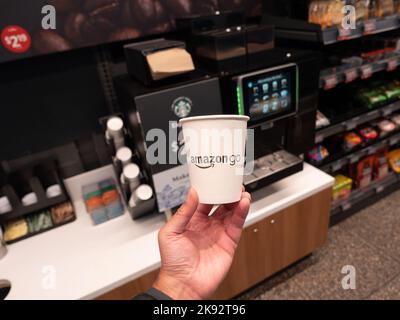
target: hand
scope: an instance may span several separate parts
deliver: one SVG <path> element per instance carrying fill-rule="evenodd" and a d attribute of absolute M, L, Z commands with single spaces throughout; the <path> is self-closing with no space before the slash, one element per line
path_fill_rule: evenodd
<path fill-rule="evenodd" d="M 210 212 L 213 206 L 200 204 L 196 192 L 192 187 L 185 202 L 171 219 L 160 231 L 158 235 L 161 258 L 161 266 L 160 273 L 154 287 L 174 299 L 207 299 L 213 294 L 227 274 L 231 266 L 235 251 L 239 242 L 245 220 L 249 210 L 251 199 L 250 193 L 242 192 L 241 200 L 236 203 L 221 206 L 209 217 Z"/>

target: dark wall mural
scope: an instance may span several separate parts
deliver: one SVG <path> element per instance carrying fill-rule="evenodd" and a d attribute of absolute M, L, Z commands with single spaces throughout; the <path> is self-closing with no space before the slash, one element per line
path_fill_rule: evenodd
<path fill-rule="evenodd" d="M 250 16 L 261 14 L 262 0 L 120 0 L 0 0 L 0 62 L 9 61 L 31 56 L 69 50 L 98 44 L 138 38 L 149 35 L 160 34 L 175 30 L 174 18 L 192 15 L 210 14 L 217 11 L 234 10 L 244 11 Z"/>

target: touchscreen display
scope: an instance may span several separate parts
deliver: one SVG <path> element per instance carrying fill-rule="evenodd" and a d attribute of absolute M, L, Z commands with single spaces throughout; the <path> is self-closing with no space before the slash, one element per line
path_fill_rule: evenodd
<path fill-rule="evenodd" d="M 296 82 L 297 78 L 297 68 L 294 64 L 280 69 L 275 69 L 271 71 L 266 70 L 260 73 L 242 77 L 242 90 L 245 113 L 250 117 L 252 123 L 259 123 L 269 121 L 289 115 L 293 114 L 296 110 L 297 106 L 297 86 Z"/>

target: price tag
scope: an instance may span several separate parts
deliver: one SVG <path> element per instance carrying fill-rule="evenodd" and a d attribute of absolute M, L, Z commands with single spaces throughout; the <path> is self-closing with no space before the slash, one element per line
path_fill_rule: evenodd
<path fill-rule="evenodd" d="M 380 192 L 384 191 L 385 187 L 381 185 L 382 186 L 377 186 L 375 190 L 376 190 L 376 193 L 382 193 Z"/>
<path fill-rule="evenodd" d="M 348 28 L 348 29 L 343 28 L 339 28 L 338 31 L 338 38 L 337 38 L 339 41 L 348 39 L 350 38 L 352 33 L 352 29 Z"/>
<path fill-rule="evenodd" d="M 14 53 L 23 53 L 29 50 L 31 46 L 31 38 L 29 34 L 26 30 L 19 26 L 6 26 L 2 31 L 0 37 L 2 43 L 7 50 Z"/>
<path fill-rule="evenodd" d="M 360 158 L 360 157 L 356 155 L 357 156 L 352 156 L 350 159 L 350 163 L 353 164 L 358 162 Z"/>
<path fill-rule="evenodd" d="M 357 70 L 355 69 L 350 69 L 345 71 L 345 83 L 349 83 L 355 80 L 358 76 Z"/>
<path fill-rule="evenodd" d="M 335 87 L 338 83 L 338 79 L 335 73 L 334 75 L 330 75 L 323 78 L 324 88 L 325 90 L 329 90 Z"/>
<path fill-rule="evenodd" d="M 382 116 L 385 117 L 389 115 L 393 112 L 392 108 L 386 108 L 382 110 Z"/>
<path fill-rule="evenodd" d="M 351 209 L 352 206 L 351 203 L 347 202 L 347 203 L 342 204 L 342 206 L 341 206 L 343 211 L 345 211 Z"/>
<path fill-rule="evenodd" d="M 332 173 L 333 172 L 340 170 L 342 168 L 342 164 L 341 162 L 337 162 L 335 163 L 331 166 Z"/>
<path fill-rule="evenodd" d="M 324 139 L 324 136 L 321 134 L 317 134 L 319 135 L 316 135 L 315 139 L 315 143 L 317 144 L 321 143 Z"/>
<path fill-rule="evenodd" d="M 387 68 L 385 69 L 389 72 L 396 70 L 398 66 L 398 62 L 397 58 L 392 58 L 394 59 L 390 59 L 387 63 Z"/>
<path fill-rule="evenodd" d="M 400 139 L 399 137 L 393 137 L 389 142 L 390 146 L 396 145 L 399 141 Z"/>
<path fill-rule="evenodd" d="M 370 147 L 368 150 L 368 155 L 371 155 L 376 153 L 377 149 L 376 147 Z"/>
<path fill-rule="evenodd" d="M 376 20 L 372 19 L 373 20 L 368 20 L 364 22 L 364 35 L 374 33 L 376 30 L 377 29 Z"/>
<path fill-rule="evenodd" d="M 352 130 L 357 127 L 359 119 L 359 117 L 355 118 L 351 120 L 346 122 L 346 130 L 348 131 Z"/>
<path fill-rule="evenodd" d="M 372 67 L 372 65 L 366 65 L 362 67 L 361 68 L 361 78 L 363 79 L 367 79 L 371 77 L 373 72 Z"/>

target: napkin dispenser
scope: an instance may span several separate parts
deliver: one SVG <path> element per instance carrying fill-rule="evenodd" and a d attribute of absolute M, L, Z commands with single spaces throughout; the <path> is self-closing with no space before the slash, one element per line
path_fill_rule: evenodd
<path fill-rule="evenodd" d="M 164 79 L 193 71 L 195 69 L 191 55 L 186 50 L 185 42 L 162 39 L 157 39 L 126 45 L 124 47 L 127 65 L 129 74 L 144 84 L 148 86 L 152 85 L 153 83 Z"/>

